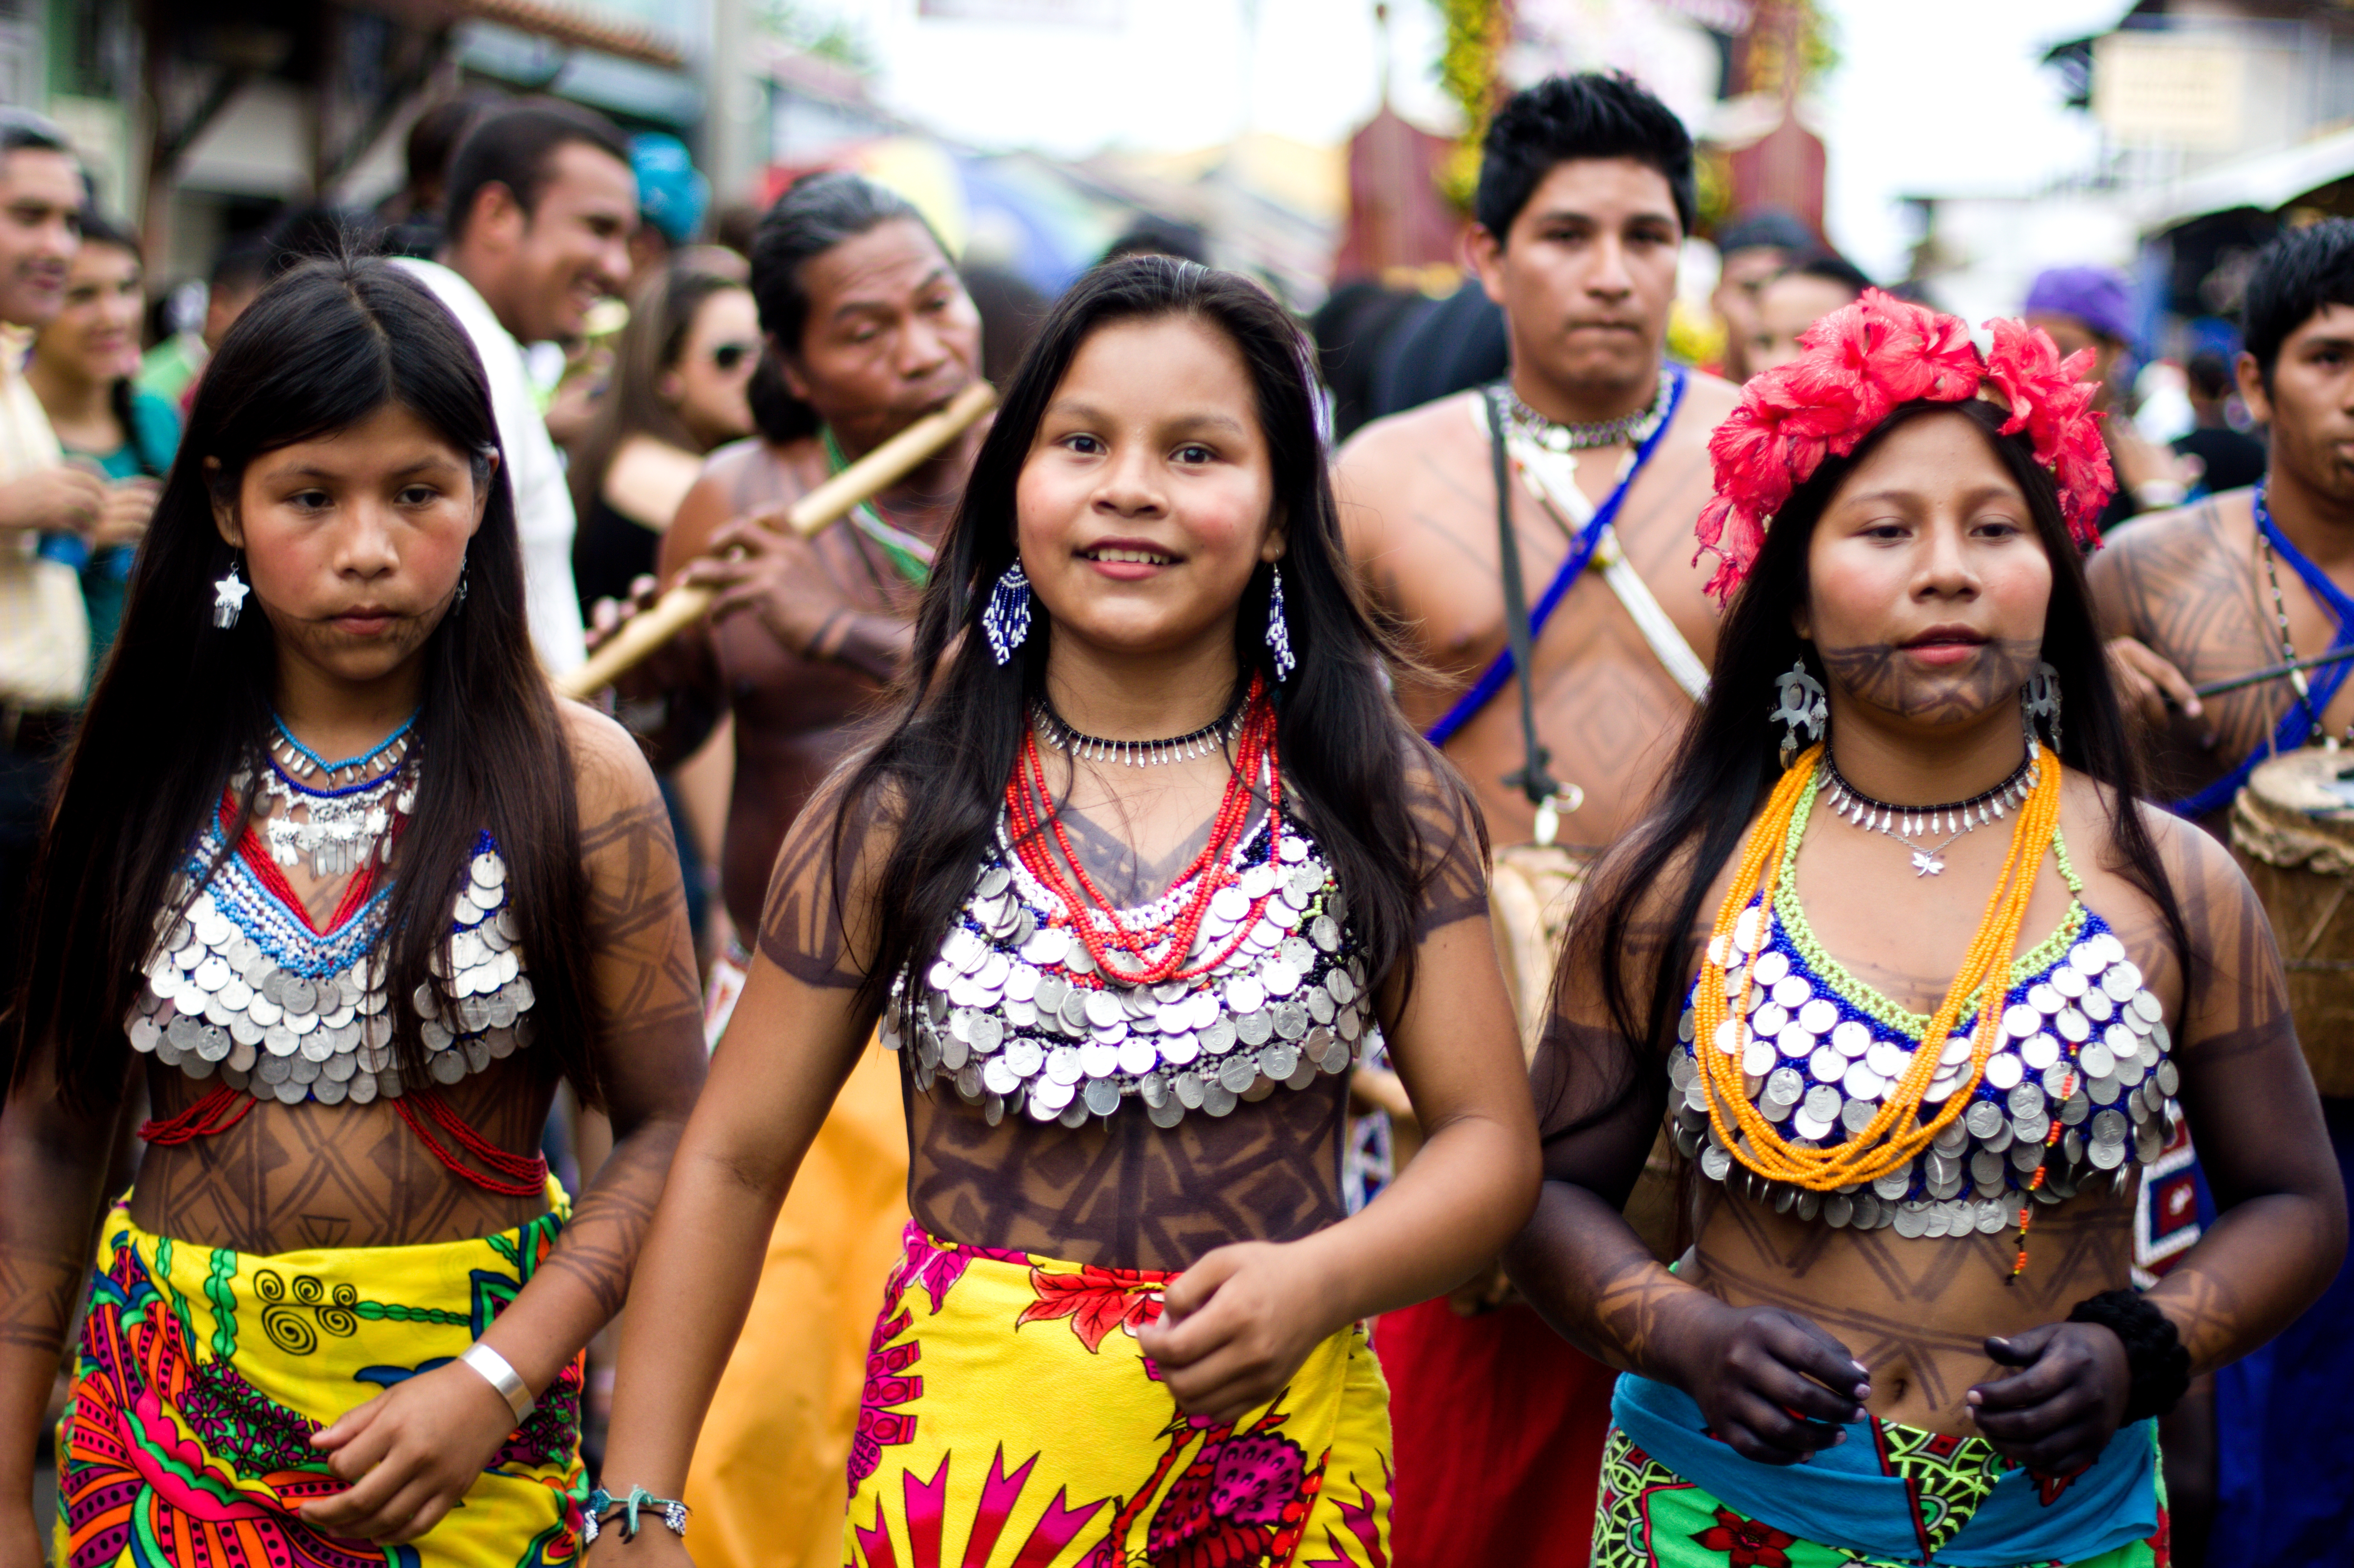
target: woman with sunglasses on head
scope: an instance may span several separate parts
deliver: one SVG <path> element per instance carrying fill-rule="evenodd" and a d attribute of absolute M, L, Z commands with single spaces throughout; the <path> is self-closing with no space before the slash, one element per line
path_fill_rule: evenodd
<path fill-rule="evenodd" d="M 1712 442 L 1718 490 L 1699 527 L 1729 607 L 1712 685 L 1642 826 L 1602 864 L 1574 924 L 1536 1075 L 1548 1174 L 1537 1214 L 1509 1253 L 1515 1279 L 1560 1331 L 1620 1370 L 1593 1552 L 1596 1564 L 2085 1563 L 2146 1568 L 2169 1550 L 2153 1427 L 2194 1375 L 2243 1354 L 2292 1319 L 2329 1281 L 2345 1245 L 2345 1203 L 2263 908 L 2221 845 L 2137 800 L 2139 779 L 2089 604 L 2079 552 L 2113 485 L 2079 358 L 2063 363 L 2040 330 L 2000 320 L 1982 357 L 1963 323 L 1872 292 L 1808 329 L 1799 359 L 1757 376 Z M 2132 1289 L 2134 1186 L 2181 1114 L 2189 1119 L 2222 1214 L 2147 1294 Z M 1663 1268 L 1617 1214 L 1663 1120 L 1697 1171 L 1690 1252 Z"/>
<path fill-rule="evenodd" d="M 143 544 L 115 652 L 75 736 L 29 904 L 27 979 L 6 1020 L 7 1097 L 0 1128 L 0 1563 L 43 1560 L 30 1504 L 37 1428 L 64 1345 L 78 1340 L 58 1455 L 58 1564 L 269 1563 L 285 1568 L 566 1562 L 576 1550 L 581 1347 L 615 1310 L 704 1065 L 684 904 L 667 820 L 635 744 L 603 716 L 553 699 L 527 636 L 521 549 L 482 369 L 458 324 L 427 291 L 384 261 L 306 262 L 267 289 L 225 340 L 196 393 L 184 445 Z M 617 1146 L 576 1204 L 550 1179 L 538 1142 L 558 1083 L 612 1118 Z M 143 1084 L 149 1115 L 135 1189 L 105 1209 L 107 1151 Z"/>
<path fill-rule="evenodd" d="M 780 853 L 755 963 L 663 1204 L 625 1330 L 596 1564 L 682 1561 L 675 1488 L 753 1284 L 761 1239 L 830 1101 L 877 1028 L 904 1072 L 914 1221 L 884 1296 L 850 1473 L 844 1562 L 1289 1563 L 1299 1552 L 1365 1568 L 1387 1561 L 1387 1401 L 1360 1320 L 1466 1277 L 1526 1213 L 1535 1173 L 1525 1082 L 1487 919 L 1479 821 L 1462 785 L 1399 717 L 1383 688 L 1380 640 L 1352 591 L 1319 433 L 1310 351 L 1281 307 L 1248 281 L 1158 256 L 1110 263 L 1083 278 L 1044 323 L 982 447 L 919 615 L 911 684 L 886 734 L 838 771 Z M 1435 1135 L 1409 1171 L 1355 1217 L 1341 1204 L 1340 1160 L 1352 1061 L 1382 1035 Z"/>
<path fill-rule="evenodd" d="M 620 336 L 610 379 L 587 432 L 570 456 L 569 483 L 580 524 L 574 546 L 574 574 L 585 617 L 599 599 L 629 599 L 639 579 L 653 573 L 663 534 L 700 473 L 703 458 L 717 447 L 752 433 L 753 418 L 747 395 L 761 342 L 753 298 L 742 279 L 674 263 L 650 275 L 631 301 L 630 319 Z"/>

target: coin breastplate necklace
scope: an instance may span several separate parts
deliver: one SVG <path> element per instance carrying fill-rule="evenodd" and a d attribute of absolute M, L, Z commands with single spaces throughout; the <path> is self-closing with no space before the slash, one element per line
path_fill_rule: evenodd
<path fill-rule="evenodd" d="M 358 872 L 323 927 L 314 924 L 279 867 L 293 863 L 289 841 L 260 823 L 229 843 L 257 760 L 235 775 L 217 811 L 191 845 L 155 918 L 156 939 L 138 1001 L 124 1022 L 133 1047 L 203 1081 L 214 1076 L 260 1100 L 364 1103 L 400 1096 L 404 1087 L 394 1053 L 383 948 L 391 885 L 378 875 L 405 821 L 419 764 L 409 754 L 381 778 L 405 779 L 383 824 L 358 836 L 316 842 L 351 858 Z M 434 963 L 456 1000 L 446 1012 L 428 986 L 409 1000 L 421 1016 L 426 1068 L 436 1083 L 449 1086 L 509 1054 L 531 1038 L 534 993 L 517 947 L 519 931 L 497 842 L 482 832 L 449 916 L 448 938 Z M 381 779 L 315 791 L 290 770 L 274 773 L 280 786 L 310 805 L 354 789 L 380 789 Z M 328 779 L 355 763 L 321 766 Z"/>
<path fill-rule="evenodd" d="M 1161 899 L 1135 909 L 1112 908 L 1064 841 L 1032 737 L 1000 825 L 995 852 L 977 868 L 974 888 L 934 959 L 896 976 L 881 1031 L 885 1045 L 906 1053 L 918 1089 L 945 1083 L 995 1124 L 1010 1109 L 1075 1128 L 1138 1099 L 1154 1126 L 1172 1128 L 1191 1110 L 1227 1116 L 1240 1101 L 1349 1072 L 1359 1050 L 1380 1034 L 1341 889 L 1312 840 L 1283 813 L 1273 713 L 1255 684 L 1239 726 L 1236 767 L 1204 851 Z M 1271 803 L 1253 828 L 1257 782 Z"/>
<path fill-rule="evenodd" d="M 1982 990 L 1937 1039 L 1932 1024 L 1853 979 L 1814 937 L 1797 897 L 1793 872 L 1806 817 L 1827 778 L 1818 773 L 1798 792 L 1770 900 L 1762 889 L 1714 938 L 1681 1022 L 1679 1049 L 1670 1055 L 1674 1139 L 1707 1177 L 1832 1226 L 1893 1227 L 1904 1237 L 1995 1234 L 2015 1221 L 2022 1202 L 2057 1203 L 2095 1176 L 2155 1160 L 2170 1128 L 2179 1078 L 2161 1004 L 2107 925 L 2077 899 L 2050 938 L 2006 968 L 1981 1068 L 1968 1019 L 1985 1014 Z M 1826 1150 L 1865 1133 L 1933 1052 L 1920 1106 L 1893 1129 L 1925 1128 L 1951 1107 L 1956 1113 L 1910 1155 L 1859 1180 L 1816 1187 L 1757 1171 L 1754 1136 L 1712 1116 L 1702 1052 L 1713 1052 L 1737 1071 L 1739 1091 L 1788 1150 Z M 1699 1039 L 1702 988 L 1714 983 L 1725 1001 L 1713 1040 Z M 2081 895 L 2081 882 L 2055 830 L 2047 838 L 2072 892 Z"/>

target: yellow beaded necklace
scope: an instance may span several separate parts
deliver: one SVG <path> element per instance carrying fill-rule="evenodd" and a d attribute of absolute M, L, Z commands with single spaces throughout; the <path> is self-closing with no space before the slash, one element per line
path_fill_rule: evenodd
<path fill-rule="evenodd" d="M 2059 814 L 2062 769 L 2057 755 L 2044 753 L 2040 780 L 2018 812 L 2003 868 L 1966 958 L 1905 1072 L 1871 1122 L 1838 1146 L 1814 1150 L 1787 1142 L 1752 1100 L 1744 1080 L 1743 1059 L 1754 970 L 1735 937 L 1754 897 L 1761 942 L 1797 803 L 1820 763 L 1825 747 L 1818 743 L 1784 773 L 1749 839 L 1703 955 L 1695 1001 L 1695 1056 L 1708 1087 L 1708 1113 L 1718 1142 L 1745 1167 L 1765 1178 L 1821 1192 L 1875 1180 L 1914 1158 L 1968 1106 L 1999 1039 L 2005 985 L 2045 846 L 2052 842 Z M 1918 1115 L 1941 1061 L 1936 1044 L 1950 1037 L 1968 998 L 1984 988 L 1967 1076 L 1925 1125 Z M 1744 967 L 1738 991 L 1729 995 L 1725 977 L 1735 961 Z"/>

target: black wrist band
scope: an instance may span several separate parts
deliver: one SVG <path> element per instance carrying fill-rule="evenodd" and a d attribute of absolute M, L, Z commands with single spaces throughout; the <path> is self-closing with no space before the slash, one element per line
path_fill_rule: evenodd
<path fill-rule="evenodd" d="M 828 614 L 810 640 L 805 656 L 814 661 L 832 662 L 839 652 L 839 647 L 829 647 L 827 643 L 836 626 L 853 612 L 845 609 L 837 609 Z"/>
<path fill-rule="evenodd" d="M 2136 1290 L 2115 1288 L 2090 1298 L 2073 1307 L 2067 1320 L 2105 1327 L 2116 1335 L 2126 1351 L 2131 1388 L 2123 1421 L 2136 1421 L 2169 1413 L 2189 1389 L 2190 1358 L 2169 1318 Z"/>

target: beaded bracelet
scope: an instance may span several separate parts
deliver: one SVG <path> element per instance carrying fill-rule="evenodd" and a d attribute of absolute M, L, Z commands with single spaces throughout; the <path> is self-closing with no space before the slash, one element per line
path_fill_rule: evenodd
<path fill-rule="evenodd" d="M 601 1486 L 592 1490 L 585 1506 L 581 1534 L 583 1544 L 593 1543 L 603 1531 L 604 1517 L 619 1509 L 625 1514 L 619 1531 L 623 1542 L 633 1541 L 640 1529 L 639 1512 L 642 1507 L 659 1508 L 662 1523 L 674 1534 L 684 1538 L 689 1510 L 684 1502 L 656 1497 L 642 1486 L 633 1486 L 625 1498 L 617 1498 Z"/>
<path fill-rule="evenodd" d="M 2122 1420 L 2136 1421 L 2169 1413 L 2189 1388 L 2191 1359 L 2170 1319 L 2136 1290 L 2114 1288 L 2077 1303 L 2067 1320 L 2106 1327 L 2118 1337 L 2126 1353 L 2130 1381 L 2128 1400 Z"/>

